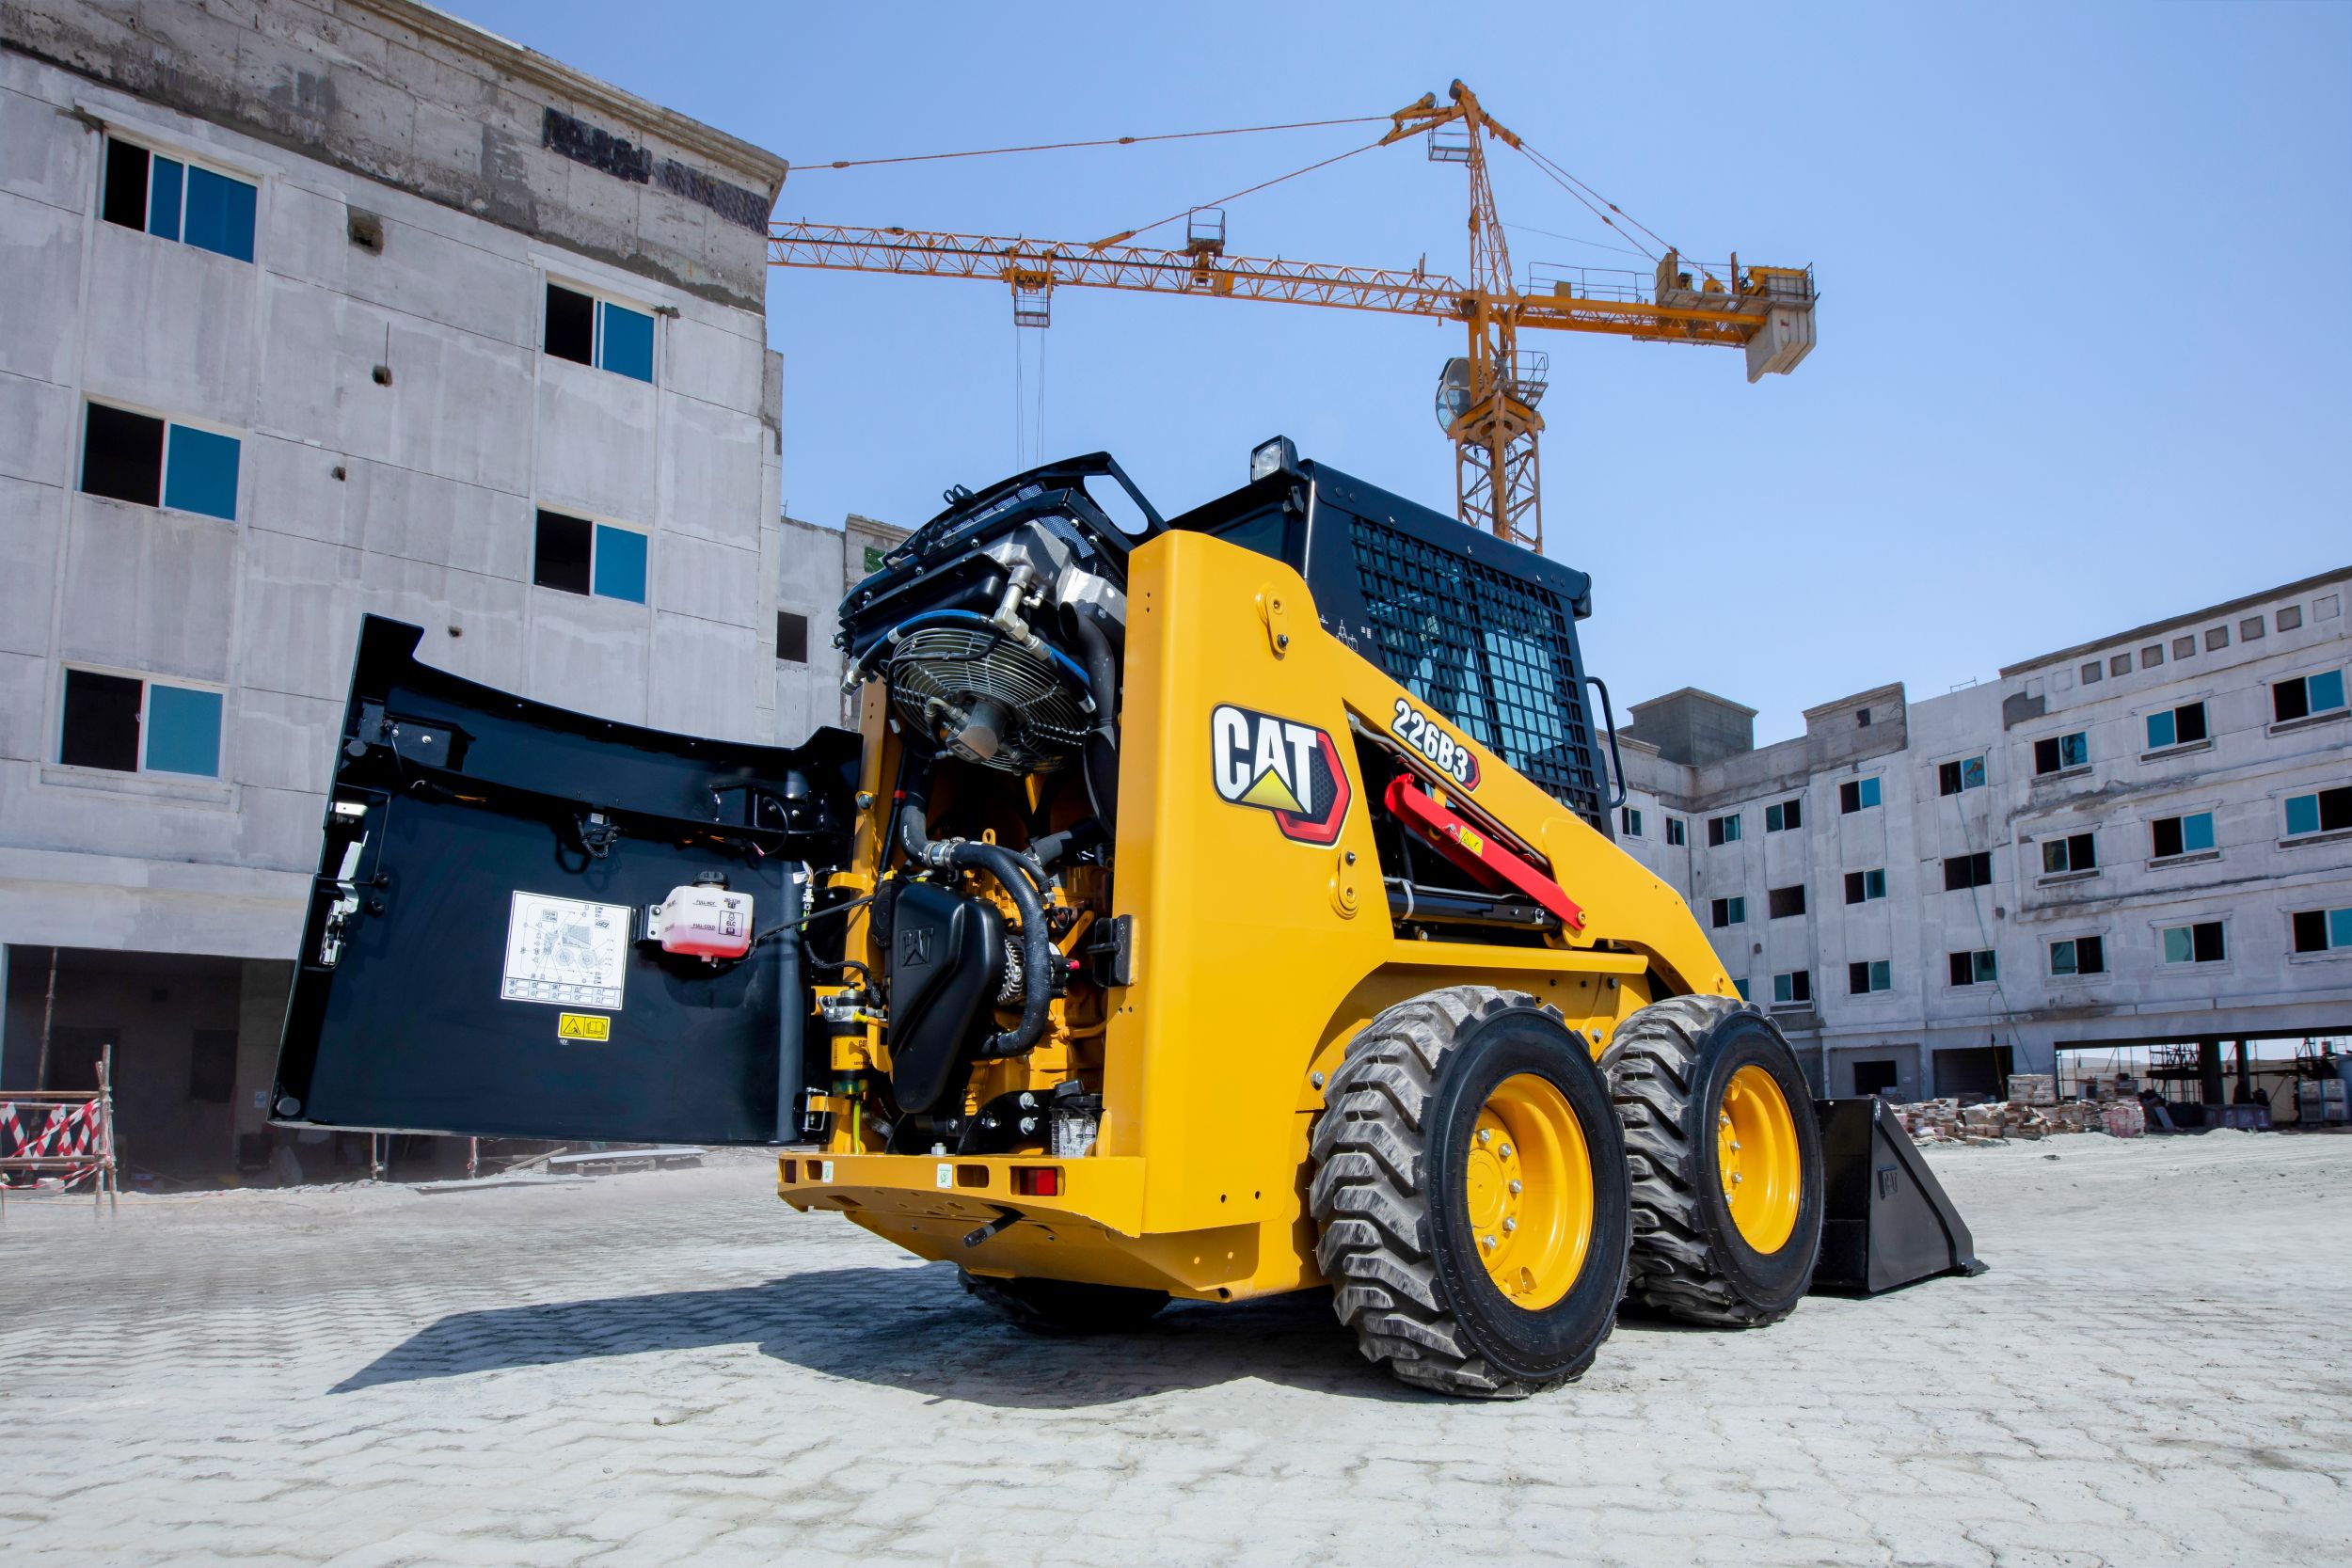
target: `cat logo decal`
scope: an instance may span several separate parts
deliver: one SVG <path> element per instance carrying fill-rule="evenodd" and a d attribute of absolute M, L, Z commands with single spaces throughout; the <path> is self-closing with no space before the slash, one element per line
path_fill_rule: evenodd
<path fill-rule="evenodd" d="M 1296 842 L 1326 847 L 1337 841 L 1353 796 L 1338 748 L 1328 733 L 1316 727 L 1231 705 L 1218 705 L 1209 716 L 1213 781 L 1218 797 L 1230 803 L 1271 812 L 1282 835 Z"/>

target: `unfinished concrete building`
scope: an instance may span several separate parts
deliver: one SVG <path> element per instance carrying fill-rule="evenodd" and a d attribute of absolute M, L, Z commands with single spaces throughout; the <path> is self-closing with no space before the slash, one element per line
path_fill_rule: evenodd
<path fill-rule="evenodd" d="M 689 732 L 765 741 L 838 714 L 828 625 L 852 540 L 817 536 L 779 517 L 781 360 L 766 346 L 764 230 L 785 166 L 771 154 L 406 0 L 256 0 L 232 7 L 13 0 L 0 8 L 0 242 L 12 304 L 0 313 L 0 927 L 8 980 L 0 1087 L 84 1083 L 102 1046 L 115 1047 L 123 1148 L 132 1165 L 167 1176 L 215 1174 L 274 1153 L 262 1109 L 359 616 L 372 611 L 421 625 L 429 662 L 577 710 Z M 314 1176 L 340 1152 L 312 1145 L 294 1151 Z"/>
<path fill-rule="evenodd" d="M 2059 1052 L 2181 1043 L 2205 1101 L 2232 1093 L 2220 1043 L 2352 1033 L 2352 710 L 2347 707 L 2349 567 L 2021 661 L 1988 682 L 1915 703 L 1894 684 L 1806 709 L 1804 736 L 1756 749 L 1751 708 L 1690 689 L 1633 707 L 1624 747 L 1630 791 L 1620 841 L 1684 894 L 1744 992 L 1773 1010 L 1826 1093 L 1993 1094 L 2009 1072 L 2050 1073 Z"/>

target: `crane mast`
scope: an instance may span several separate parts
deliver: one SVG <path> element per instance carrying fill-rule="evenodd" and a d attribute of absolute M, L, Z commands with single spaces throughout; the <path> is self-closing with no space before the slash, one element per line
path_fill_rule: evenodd
<path fill-rule="evenodd" d="M 1536 158 L 1518 136 L 1486 113 L 1474 93 L 1457 80 L 1442 105 L 1432 93 L 1395 112 L 1375 147 L 1424 134 L 1431 161 L 1464 164 L 1470 186 L 1468 272 L 1464 279 L 1428 273 L 1225 255 L 1221 211 L 1196 209 L 1184 250 L 1128 245 L 1126 233 L 1089 244 L 891 228 L 776 222 L 770 233 L 770 264 L 784 267 L 990 279 L 1010 288 L 1017 325 L 1049 325 L 1053 292 L 1063 287 L 1117 289 L 1317 306 L 1457 321 L 1468 329 L 1468 354 L 1448 360 L 1439 375 L 1436 416 L 1456 451 L 1457 515 L 1464 522 L 1541 554 L 1543 547 L 1538 458 L 1539 404 L 1549 383 L 1549 356 L 1518 347 L 1521 327 L 1746 349 L 1748 380 L 1790 371 L 1813 347 L 1816 292 L 1810 268 L 1741 267 L 1733 256 L 1726 283 L 1701 269 L 1696 286 L 1677 251 L 1666 249 L 1648 286 L 1565 278 L 1522 292 L 1515 277 L 1487 162 L 1488 138 Z"/>

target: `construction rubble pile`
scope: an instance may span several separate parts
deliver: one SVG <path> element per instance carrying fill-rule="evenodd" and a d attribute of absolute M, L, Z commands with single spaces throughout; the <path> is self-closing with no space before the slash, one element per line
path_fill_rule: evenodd
<path fill-rule="evenodd" d="M 2009 1079 L 2009 1100 L 1964 1104 L 1950 1098 L 1891 1106 L 1891 1112 L 1918 1143 L 1951 1142 L 1981 1146 L 2008 1139 L 2037 1140 L 2053 1134 L 2098 1132 L 2120 1137 L 2137 1137 L 2146 1131 L 2146 1116 L 2128 1080 L 2101 1079 L 2084 1085 L 2093 1099 L 2059 1101 L 2049 1078 L 2019 1075 Z"/>

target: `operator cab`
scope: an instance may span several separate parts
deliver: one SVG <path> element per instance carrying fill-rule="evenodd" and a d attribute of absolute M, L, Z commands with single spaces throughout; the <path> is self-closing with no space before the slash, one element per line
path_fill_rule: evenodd
<path fill-rule="evenodd" d="M 1604 834 L 1614 833 L 1590 708 L 1575 624 L 1590 615 L 1590 577 L 1317 462 L 1299 459 L 1290 439 L 1278 436 L 1254 451 L 1248 484 L 1169 521 L 1168 528 L 1208 533 L 1286 563 L 1306 579 L 1323 627 Z"/>

